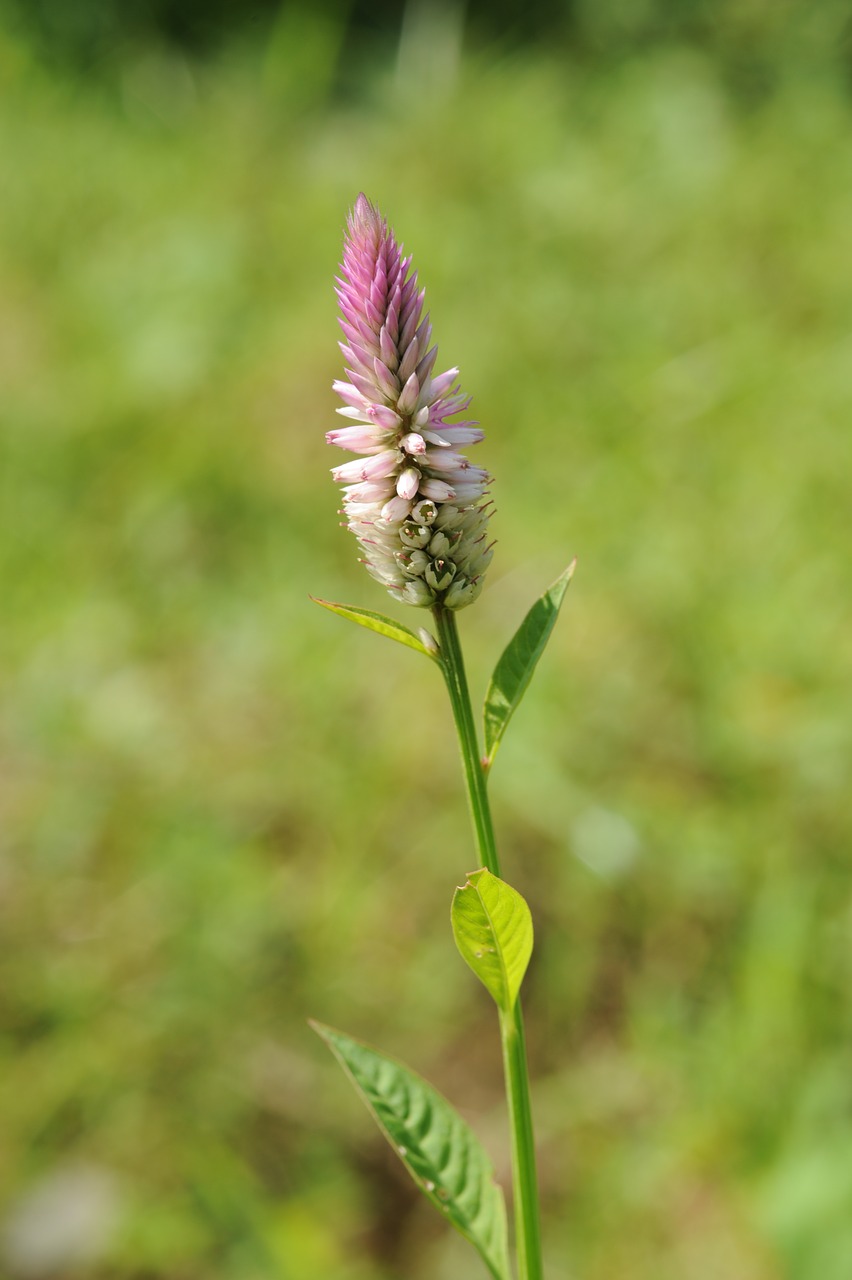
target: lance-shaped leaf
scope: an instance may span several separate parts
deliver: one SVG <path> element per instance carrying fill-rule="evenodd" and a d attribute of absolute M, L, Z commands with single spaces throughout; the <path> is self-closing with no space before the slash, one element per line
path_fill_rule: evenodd
<path fill-rule="evenodd" d="M 323 599 L 311 596 L 312 600 L 332 612 L 396 641 L 437 661 L 439 652 L 437 642 L 424 628 L 418 635 L 393 619 L 366 609 L 327 601 Z"/>
<path fill-rule="evenodd" d="M 505 1202 L 501 1188 L 494 1182 L 491 1165 L 475 1134 L 449 1103 L 430 1084 L 398 1062 L 383 1055 L 363 1043 L 325 1025 L 311 1021 L 312 1026 L 331 1048 L 392 1146 L 426 1196 L 478 1251 L 495 1280 L 510 1280 Z"/>
<path fill-rule="evenodd" d="M 521 894 L 486 869 L 469 874 L 466 885 L 455 890 L 451 915 L 455 941 L 463 958 L 486 987 L 501 1010 L 509 1014 L 514 1006 L 531 956 L 533 944 L 533 927 L 529 907 Z"/>
<path fill-rule="evenodd" d="M 520 703 L 527 688 L 555 623 L 568 586 L 576 566 L 576 559 L 531 608 L 497 663 L 486 694 L 484 709 L 485 765 L 490 767 L 509 721 Z"/>

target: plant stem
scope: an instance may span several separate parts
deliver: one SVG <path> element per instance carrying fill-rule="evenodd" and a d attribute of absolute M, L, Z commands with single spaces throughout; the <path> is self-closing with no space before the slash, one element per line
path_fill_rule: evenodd
<path fill-rule="evenodd" d="M 519 1280 L 542 1280 L 542 1267 L 538 1193 L 528 1071 L 521 1003 L 518 998 L 511 1013 L 500 1013 L 500 1029 L 508 1110 L 511 1128 L 515 1230 Z M 481 863 L 495 876 L 501 875 L 486 785 L 486 775 L 480 754 L 455 616 L 452 611 L 435 606 L 433 611 L 441 653 L 441 664 L 448 690 L 459 741 L 467 788 L 469 807 Z"/>
<path fill-rule="evenodd" d="M 462 654 L 454 612 L 436 605 L 433 611 L 439 638 L 441 664 L 448 689 L 458 736 L 467 787 L 468 802 L 479 854 L 483 865 L 495 876 L 500 876 L 498 857 L 486 788 L 486 777 L 481 761 Z"/>
<path fill-rule="evenodd" d="M 519 1280 L 543 1280 L 541 1249 L 538 1190 L 533 1129 L 522 1009 L 519 996 L 511 1014 L 500 1013 L 500 1027 L 507 1100 L 512 1133 L 513 1196 Z"/>

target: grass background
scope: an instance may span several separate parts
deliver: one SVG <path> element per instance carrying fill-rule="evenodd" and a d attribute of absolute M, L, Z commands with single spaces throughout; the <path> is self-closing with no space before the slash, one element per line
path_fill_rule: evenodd
<path fill-rule="evenodd" d="M 346 210 L 361 188 L 380 204 L 418 261 L 445 364 L 458 363 L 488 437 L 476 455 L 495 475 L 497 553 L 483 598 L 460 618 L 475 696 L 526 607 L 576 552 L 581 562 L 554 639 L 496 763 L 492 787 L 505 874 L 531 901 L 538 941 L 526 992 L 550 1275 L 588 1280 L 848 1280 L 852 1263 L 852 1074 L 849 1069 L 850 843 L 849 409 L 852 398 L 852 133 L 843 83 L 795 63 L 760 100 L 743 100 L 699 48 L 658 46 L 611 61 L 456 47 L 439 23 L 335 92 L 337 29 L 294 6 L 277 41 L 231 47 L 202 62 L 156 46 L 121 51 L 105 79 L 47 69 L 9 29 L 0 38 L 0 383 L 0 691 L 0 1197 L 4 1275 L 107 1280 L 441 1280 L 478 1269 L 406 1179 L 305 1020 L 315 1015 L 400 1056 L 446 1091 L 479 1131 L 508 1182 L 497 1034 L 489 1004 L 455 954 L 447 925 L 450 894 L 472 860 L 450 712 L 431 666 L 316 609 L 307 592 L 392 611 L 339 528 L 327 446 L 339 366 L 332 285 Z"/>

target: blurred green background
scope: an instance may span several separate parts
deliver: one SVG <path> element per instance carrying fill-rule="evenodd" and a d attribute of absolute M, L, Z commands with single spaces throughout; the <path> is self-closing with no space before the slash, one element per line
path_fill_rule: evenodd
<path fill-rule="evenodd" d="M 505 872 L 532 903 L 538 942 L 526 993 L 550 1276 L 586 1280 L 848 1280 L 852 1272 L 852 1034 L 850 492 L 852 469 L 852 105 L 846 4 L 539 1 L 528 10 L 410 0 L 403 10 L 354 4 L 5 3 L 0 8 L 0 691 L 0 1274 L 12 1280 L 449 1280 L 481 1274 L 478 1262 L 420 1198 L 305 1020 L 315 1015 L 398 1055 L 435 1082 L 475 1125 L 508 1182 L 498 1042 L 490 1003 L 453 951 L 447 909 L 473 857 L 449 711 L 434 667 L 313 607 L 308 592 L 386 610 L 413 624 L 360 569 L 328 473 L 339 361 L 332 285 L 346 212 L 360 189 L 379 203 L 418 262 L 445 366 L 457 363 L 488 436 L 475 457 L 495 474 L 497 553 L 483 598 L 460 618 L 475 697 L 524 610 L 576 552 L 581 563 L 552 644 L 495 765 L 492 788 Z"/>

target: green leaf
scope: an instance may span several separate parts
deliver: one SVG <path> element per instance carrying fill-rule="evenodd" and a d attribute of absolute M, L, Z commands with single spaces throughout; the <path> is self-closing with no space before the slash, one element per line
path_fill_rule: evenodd
<path fill-rule="evenodd" d="M 506 1213 L 502 1190 L 494 1181 L 491 1165 L 475 1134 L 444 1098 L 423 1079 L 396 1061 L 336 1030 L 314 1021 L 311 1025 L 328 1044 L 368 1106 L 377 1123 L 425 1195 L 477 1250 L 495 1280 L 510 1280 Z"/>
<path fill-rule="evenodd" d="M 462 957 L 488 990 L 501 1010 L 510 1014 L 517 998 L 533 949 L 533 926 L 529 907 L 521 894 L 486 869 L 468 874 L 467 883 L 455 891 L 451 914 L 454 937 Z"/>
<path fill-rule="evenodd" d="M 419 635 L 387 616 L 354 606 L 345 605 L 310 596 L 312 600 L 328 610 L 400 643 L 425 655 L 435 661 L 439 660 L 439 652 L 437 642 L 424 628 Z M 428 638 L 425 643 L 421 636 Z"/>
<path fill-rule="evenodd" d="M 548 640 L 576 565 L 576 559 L 532 607 L 498 661 L 486 694 L 484 707 L 485 767 L 490 768 L 508 723 L 521 701 Z"/>

